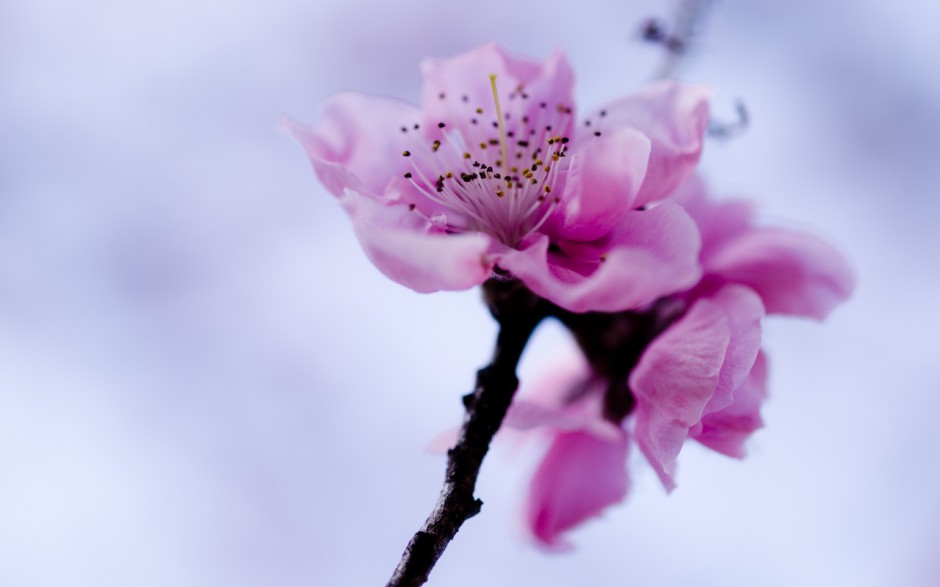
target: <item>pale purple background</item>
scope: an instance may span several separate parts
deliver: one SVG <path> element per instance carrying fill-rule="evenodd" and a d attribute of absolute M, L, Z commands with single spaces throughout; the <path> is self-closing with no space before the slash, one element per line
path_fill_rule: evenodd
<path fill-rule="evenodd" d="M 660 55 L 632 36 L 643 17 L 668 14 L 670 5 L 652 2 L 329 2 L 274 0 L 263 3 L 16 0 L 0 3 L 0 586 L 381 586 L 438 493 L 444 461 L 422 451 L 432 436 L 460 421 L 460 398 L 489 354 L 494 328 L 475 292 L 421 296 L 385 280 L 362 256 L 340 209 L 317 183 L 300 149 L 276 127 L 283 114 L 313 121 L 322 98 L 346 88 L 416 99 L 420 57 L 451 55 L 493 38 L 519 52 L 541 57 L 563 44 L 577 69 L 581 104 L 587 107 L 636 87 L 653 73 Z M 774 373 L 766 420 L 744 464 L 689 446 L 680 457 L 679 488 L 668 498 L 648 468 L 633 454 L 634 488 L 629 502 L 573 534 L 576 552 L 549 556 L 528 544 L 518 528 L 518 506 L 535 452 L 516 454 L 504 443 L 485 464 L 478 492 L 486 503 L 482 515 L 466 525 L 432 576 L 431 585 L 880 586 L 938 585 L 940 357 L 937 352 L 940 195 L 940 7 L 930 2 L 718 2 L 708 22 L 706 41 L 683 75 L 716 86 L 715 115 L 732 118 L 734 98 L 746 100 L 754 126 L 739 140 L 709 144 L 703 166 L 719 192 L 758 198 L 769 220 L 814 228 L 844 250 L 859 273 L 859 292 L 824 325 L 773 319 L 765 324 Z M 524 380 L 569 345 L 559 327 L 548 326 L 525 357 Z"/>

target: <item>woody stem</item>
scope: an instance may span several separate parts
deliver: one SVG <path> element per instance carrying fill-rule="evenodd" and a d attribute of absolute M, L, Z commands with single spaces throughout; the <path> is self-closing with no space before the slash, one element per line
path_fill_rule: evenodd
<path fill-rule="evenodd" d="M 464 522 L 480 512 L 483 502 L 474 496 L 475 485 L 483 459 L 506 414 L 518 385 L 516 369 L 524 348 L 536 327 L 551 310 L 551 305 L 527 290 L 520 282 L 491 279 L 483 285 L 484 297 L 500 327 L 492 360 L 489 365 L 479 370 L 474 391 L 463 398 L 466 412 L 456 445 L 449 450 L 444 485 L 438 500 L 424 524 L 408 543 L 400 561 L 386 587 L 416 587 L 424 584 L 437 561 Z"/>

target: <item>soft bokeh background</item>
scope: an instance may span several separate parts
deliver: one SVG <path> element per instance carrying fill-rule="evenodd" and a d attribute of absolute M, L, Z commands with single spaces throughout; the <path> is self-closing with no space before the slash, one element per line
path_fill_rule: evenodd
<path fill-rule="evenodd" d="M 0 586 L 382 586 L 439 491 L 444 460 L 422 452 L 429 439 L 460 420 L 460 401 L 489 352 L 495 329 L 474 291 L 422 297 L 384 279 L 361 254 L 342 212 L 316 181 L 300 149 L 277 128 L 283 114 L 312 121 L 323 98 L 344 88 L 416 99 L 421 57 L 450 55 L 495 38 L 516 51 L 540 57 L 563 44 L 578 71 L 580 102 L 588 107 L 638 86 L 653 73 L 662 55 L 635 39 L 642 18 L 670 15 L 671 3 L 614 1 L 445 3 L 270 0 L 266 3 L 16 0 L 0 3 Z M 933 336 L 940 328 L 937 224 L 940 219 L 940 5 L 928 0 L 751 2 L 727 0 L 714 5 L 700 50 L 681 74 L 716 86 L 715 116 L 732 119 L 734 99 L 746 101 L 754 124 L 739 140 L 709 143 L 703 165 L 717 192 L 757 198 L 771 221 L 812 228 L 846 252 L 860 275 L 858 294 L 825 325 L 770 319 L 765 326 L 773 362 L 772 397 L 747 461 L 739 463 L 689 445 L 681 457 L 678 489 L 669 497 L 634 454 L 634 489 L 627 503 L 573 534 L 575 552 L 549 556 L 528 544 L 518 527 L 518 507 L 533 455 L 499 446 L 485 464 L 479 490 L 486 508 L 461 531 L 433 575 L 431 585 L 883 586 L 940 584 L 940 473 L 935 429 L 940 408 L 940 363 Z M 564 332 L 549 324 L 525 356 L 524 381 L 568 347 Z"/>

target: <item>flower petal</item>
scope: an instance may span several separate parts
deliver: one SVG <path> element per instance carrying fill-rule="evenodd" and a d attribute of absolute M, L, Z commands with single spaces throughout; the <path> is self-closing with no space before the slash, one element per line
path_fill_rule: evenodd
<path fill-rule="evenodd" d="M 708 106 L 709 89 L 703 86 L 693 86 L 671 81 L 664 81 L 652 85 L 643 90 L 610 103 L 600 110 L 606 114 L 594 119 L 596 123 L 592 128 L 599 127 L 605 130 L 621 126 L 632 127 L 646 134 L 652 144 L 647 174 L 636 200 L 636 206 L 664 198 L 690 176 L 698 161 L 709 119 Z"/>
<path fill-rule="evenodd" d="M 564 240 L 589 241 L 601 238 L 621 222 L 633 206 L 634 200 L 646 173 L 650 152 L 650 140 L 644 135 L 632 128 L 619 128 L 600 137 L 586 137 L 586 146 L 580 145 L 571 160 L 565 180 L 565 188 L 561 198 L 561 204 L 545 230 Z"/>
<path fill-rule="evenodd" d="M 704 412 L 709 413 L 725 408 L 734 402 L 734 390 L 742 385 L 751 370 L 760 348 L 761 340 L 761 320 L 765 314 L 764 307 L 759 296 L 751 289 L 741 286 L 732 285 L 725 287 L 709 298 L 723 309 L 728 323 L 730 338 L 727 351 L 723 362 L 714 394 L 706 406 Z"/>
<path fill-rule="evenodd" d="M 702 249 L 700 258 L 704 266 L 708 266 L 708 261 L 712 255 L 727 243 L 751 229 L 754 207 L 751 202 L 735 199 L 718 201 L 712 200 L 708 195 L 707 187 L 700 176 L 692 176 L 680 186 L 669 196 L 669 200 L 677 203 L 685 209 L 697 224 L 702 238 Z"/>
<path fill-rule="evenodd" d="M 507 249 L 495 255 L 497 264 L 524 281 L 533 292 L 571 311 L 618 311 L 639 307 L 664 295 L 690 287 L 701 276 L 697 258 L 700 243 L 697 230 L 688 215 L 677 205 L 666 202 L 649 210 L 629 212 L 608 238 L 593 245 L 560 244 L 561 251 L 549 251 L 549 239 L 543 235 L 531 239 L 518 250 Z"/>
<path fill-rule="evenodd" d="M 504 426 L 520 431 L 527 431 L 543 427 L 551 428 L 557 431 L 571 431 L 580 430 L 589 432 L 600 439 L 615 440 L 620 432 L 619 427 L 599 416 L 599 410 L 591 411 L 584 409 L 550 406 L 537 402 L 524 399 L 517 399 L 511 404 L 504 422 Z"/>
<path fill-rule="evenodd" d="M 474 112 L 478 108 L 483 112 L 479 115 L 488 125 L 497 119 L 489 74 L 497 74 L 497 84 L 504 113 L 517 107 L 515 116 L 534 115 L 541 101 L 548 101 L 553 109 L 560 104 L 574 108 L 574 76 L 573 71 L 563 51 L 559 48 L 544 62 L 518 57 L 509 53 L 497 44 L 491 43 L 452 58 L 425 60 L 421 66 L 424 82 L 421 102 L 424 125 L 432 127 L 444 120 L 466 130 L 470 127 L 468 112 Z M 529 97 L 524 106 L 509 103 L 509 95 L 521 86 Z M 560 134 L 566 135 L 574 118 L 573 114 L 566 118 L 569 128 L 555 128 Z"/>
<path fill-rule="evenodd" d="M 622 501 L 628 490 L 626 463 L 628 448 L 628 437 L 623 430 L 615 441 L 602 439 L 583 431 L 559 433 L 555 436 L 549 449 L 535 473 L 529 491 L 525 508 L 525 523 L 535 538 L 547 546 L 565 547 L 560 534 L 601 513 L 608 506 Z"/>
<path fill-rule="evenodd" d="M 709 257 L 705 263 L 705 272 L 717 274 L 724 279 L 748 285 L 762 297 L 768 313 L 807 316 L 822 320 L 836 306 L 850 296 L 855 286 L 855 277 L 845 258 L 832 247 L 820 239 L 808 234 L 780 228 L 758 227 L 750 230 L 727 243 Z"/>
<path fill-rule="evenodd" d="M 653 341 L 646 350 L 629 378 L 629 384 L 637 399 L 635 434 L 638 445 L 656 471 L 667 490 L 674 489 L 675 461 L 691 428 L 701 420 L 705 407 L 715 392 L 731 338 L 731 333 L 725 311 L 720 304 L 707 298 L 694 303 L 686 315 Z"/>
<path fill-rule="evenodd" d="M 331 98 L 323 105 L 321 117 L 312 128 L 294 121 L 285 121 L 285 127 L 304 147 L 321 181 L 333 195 L 340 196 L 346 187 L 361 192 L 365 189 L 375 194 L 382 194 L 389 180 L 400 175 L 407 167 L 402 161 L 402 153 L 413 140 L 400 129 L 419 120 L 419 112 L 414 106 L 392 100 L 351 93 L 344 93 Z"/>
<path fill-rule="evenodd" d="M 700 429 L 692 434 L 693 438 L 702 444 L 718 452 L 737 458 L 743 458 L 745 454 L 744 445 L 748 437 L 756 430 L 764 426 L 760 413 L 761 406 L 766 397 L 767 362 L 764 353 L 759 353 L 745 381 L 734 392 L 734 400 L 731 405 L 721 410 L 705 415 L 702 420 Z"/>
<path fill-rule="evenodd" d="M 409 211 L 407 206 L 390 204 L 346 189 L 339 201 L 352 220 L 354 231 L 365 253 L 381 272 L 393 280 L 420 293 L 427 293 L 442 290 L 461 290 L 480 284 L 488 278 L 493 264 L 487 260 L 487 250 L 492 241 L 480 233 L 457 235 L 443 233 L 419 216 Z"/>
<path fill-rule="evenodd" d="M 700 178 L 692 178 L 681 186 L 670 199 L 686 209 L 698 225 L 702 236 L 701 262 L 706 275 L 714 275 L 722 280 L 746 284 L 760 294 L 768 313 L 810 316 L 821 320 L 837 305 L 849 297 L 856 286 L 854 274 L 841 254 L 820 239 L 807 233 L 787 229 L 754 226 L 752 207 L 749 203 L 735 200 L 719 202 L 711 201 Z"/>

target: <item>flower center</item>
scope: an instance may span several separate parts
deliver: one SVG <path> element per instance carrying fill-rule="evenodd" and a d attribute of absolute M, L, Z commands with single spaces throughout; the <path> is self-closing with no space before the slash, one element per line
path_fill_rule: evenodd
<path fill-rule="evenodd" d="M 468 96 L 461 96 L 454 120 L 440 121 L 435 128 L 422 132 L 419 125 L 401 127 L 403 134 L 418 130 L 418 141 L 401 155 L 408 159 L 409 166 L 403 174 L 426 200 L 436 205 L 438 213 L 431 212 L 434 206 L 412 208 L 449 232 L 481 231 L 512 247 L 543 226 L 560 200 L 555 190 L 561 173 L 568 167 L 566 157 L 571 141 L 564 133 L 571 126 L 572 108 L 564 104 L 551 104 L 546 101 L 534 102 L 521 85 L 509 94 L 509 102 L 503 112 L 497 91 L 495 74 L 490 74 L 493 93 L 493 108 L 471 105 Z M 448 97 L 442 92 L 438 97 L 444 101 Z"/>

